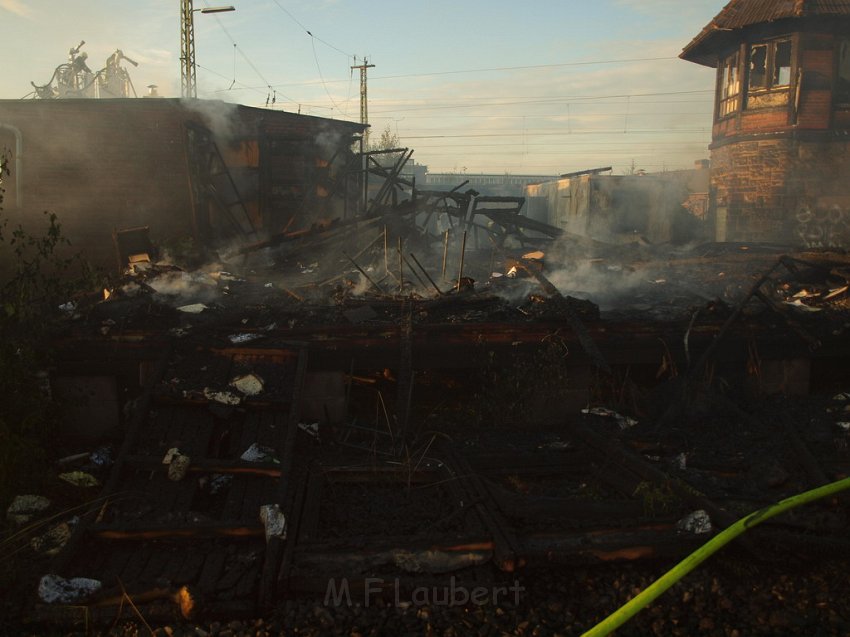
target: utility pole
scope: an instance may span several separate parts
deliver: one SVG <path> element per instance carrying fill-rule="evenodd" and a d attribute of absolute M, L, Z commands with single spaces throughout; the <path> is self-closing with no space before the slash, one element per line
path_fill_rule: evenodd
<path fill-rule="evenodd" d="M 180 14 L 181 26 L 181 96 L 185 98 L 197 98 L 194 25 L 193 18 L 195 10 L 205 14 L 212 13 L 230 12 L 236 9 L 232 6 L 205 7 L 201 9 L 193 9 L 193 0 L 181 0 Z"/>
<path fill-rule="evenodd" d="M 363 64 L 352 66 L 351 69 L 360 69 L 360 121 L 364 126 L 368 126 L 368 112 L 367 89 L 367 69 L 376 66 L 368 63 L 368 58 L 364 58 Z M 368 150 L 369 129 L 367 127 L 364 132 L 365 146 Z"/>
<path fill-rule="evenodd" d="M 185 98 L 196 98 L 197 94 L 193 14 L 193 0 L 181 0 L 181 96 Z"/>

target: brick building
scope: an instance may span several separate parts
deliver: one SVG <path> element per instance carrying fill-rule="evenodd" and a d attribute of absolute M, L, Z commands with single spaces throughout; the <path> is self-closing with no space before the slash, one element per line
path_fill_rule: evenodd
<path fill-rule="evenodd" d="M 110 266 L 116 263 L 111 234 L 117 229 L 148 225 L 153 242 L 191 238 L 202 244 L 222 243 L 240 235 L 250 239 L 257 233 L 308 228 L 313 222 L 344 216 L 346 206 L 356 207 L 360 190 L 355 179 L 340 179 L 350 167 L 352 139 L 364 129 L 360 124 L 204 100 L 154 99 L 55 99 L 47 100 L 0 100 L 0 150 L 9 156 L 12 175 L 4 181 L 6 215 L 26 225 L 46 210 L 57 214 L 67 237 L 93 262 Z"/>
<path fill-rule="evenodd" d="M 718 241 L 768 241 L 815 247 L 850 247 L 850 45 L 850 0 L 732 0 L 684 49 L 680 58 L 717 69 L 716 92 L 711 160 L 712 212 Z"/>

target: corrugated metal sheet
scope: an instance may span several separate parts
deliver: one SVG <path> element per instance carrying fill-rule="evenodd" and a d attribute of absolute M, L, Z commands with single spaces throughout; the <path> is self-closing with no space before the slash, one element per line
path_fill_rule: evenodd
<path fill-rule="evenodd" d="M 731 0 L 709 24 L 683 49 L 682 58 L 706 64 L 704 51 L 699 50 L 704 42 L 717 32 L 738 29 L 757 24 L 766 23 L 781 19 L 826 16 L 850 17 L 850 0 Z"/>

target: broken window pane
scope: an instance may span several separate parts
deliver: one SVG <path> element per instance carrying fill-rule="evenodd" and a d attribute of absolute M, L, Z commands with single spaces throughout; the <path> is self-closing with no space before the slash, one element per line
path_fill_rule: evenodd
<path fill-rule="evenodd" d="M 727 58 L 724 64 L 723 74 L 722 97 L 725 98 L 738 94 L 740 90 L 740 85 L 738 77 L 738 55 L 736 54 Z"/>
<path fill-rule="evenodd" d="M 767 88 L 767 45 L 756 45 L 751 48 L 750 55 L 749 78 L 749 87 L 752 89 Z"/>
<path fill-rule="evenodd" d="M 775 43 L 775 47 L 773 71 L 773 86 L 785 86 L 790 85 L 791 73 L 791 40 L 786 40 Z"/>
<path fill-rule="evenodd" d="M 724 60 L 722 68 L 719 113 L 720 118 L 735 112 L 738 108 L 738 96 L 740 92 L 740 83 L 738 62 L 739 58 L 737 52 Z"/>

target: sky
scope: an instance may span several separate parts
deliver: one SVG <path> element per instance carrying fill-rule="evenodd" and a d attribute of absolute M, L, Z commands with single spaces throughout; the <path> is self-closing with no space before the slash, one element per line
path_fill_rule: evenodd
<path fill-rule="evenodd" d="M 538 0 L 522 2 L 502 0 L 222 0 L 194 0 L 195 9 L 232 3 L 237 11 L 217 14 L 194 13 L 198 97 L 333 118 L 360 121 L 360 71 L 350 69 L 368 59 L 368 108 L 373 143 L 387 130 L 405 147 L 414 149 L 414 159 L 434 172 L 552 175 L 611 165 L 616 175 L 642 169 L 651 172 L 692 167 L 695 160 L 708 157 L 713 103 L 714 70 L 677 59 L 682 49 L 723 7 L 726 0 Z M 165 97 L 180 97 L 180 0 L 0 0 L 0 33 L 7 55 L 0 78 L 0 99 L 19 99 L 33 92 L 30 82 L 43 85 L 82 39 L 91 69 L 99 69 L 117 48 L 139 65 L 127 67 L 139 97 L 154 83 Z"/>

